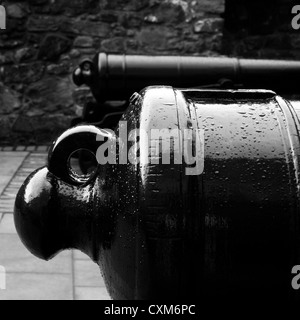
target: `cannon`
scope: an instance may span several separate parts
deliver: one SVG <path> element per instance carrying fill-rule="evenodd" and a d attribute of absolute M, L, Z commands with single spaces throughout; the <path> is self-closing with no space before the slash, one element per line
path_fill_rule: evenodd
<path fill-rule="evenodd" d="M 47 165 L 31 174 L 20 189 L 16 199 L 14 216 L 17 231 L 25 246 L 39 258 L 49 260 L 62 250 L 76 248 L 86 253 L 100 268 L 111 297 L 118 300 L 191 299 L 200 303 L 236 297 L 252 300 L 270 298 L 299 299 L 291 285 L 293 267 L 300 264 L 300 205 L 299 200 L 300 108 L 269 90 L 244 90 L 176 89 L 166 86 L 151 86 L 133 95 L 119 125 L 114 131 L 90 125 L 82 125 L 68 130 L 53 143 Z M 86 149 L 97 158 L 98 165 L 92 173 L 78 176 L 70 167 L 70 156 L 79 149 Z"/>
<path fill-rule="evenodd" d="M 93 60 L 83 60 L 73 74 L 73 81 L 78 86 L 86 85 L 90 88 L 97 103 L 90 102 L 85 105 L 82 117 L 74 120 L 72 124 L 85 123 L 94 124 L 99 127 L 114 128 L 127 108 L 129 98 L 134 91 L 138 92 L 147 86 L 158 85 L 167 85 L 180 88 L 225 89 L 267 89 L 272 90 L 281 95 L 288 95 L 297 93 L 299 89 L 300 61 L 264 60 L 244 59 L 221 57 L 173 56 L 113 55 L 115 54 L 98 53 Z M 107 101 L 119 101 L 119 104 L 110 105 Z"/>

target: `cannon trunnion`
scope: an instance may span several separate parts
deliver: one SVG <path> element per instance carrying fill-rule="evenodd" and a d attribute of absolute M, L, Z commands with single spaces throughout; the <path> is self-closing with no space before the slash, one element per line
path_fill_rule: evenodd
<path fill-rule="evenodd" d="M 26 180 L 17 197 L 15 208 L 15 221 L 17 230 L 23 242 L 32 253 L 43 259 L 50 259 L 63 249 L 77 248 L 89 255 L 100 266 L 110 295 L 115 299 L 160 299 L 181 298 L 220 297 L 258 295 L 293 297 L 291 268 L 300 263 L 299 168 L 299 119 L 291 104 L 270 91 L 232 90 L 177 90 L 170 87 L 149 87 L 135 97 L 121 119 L 128 125 L 128 132 L 135 132 L 128 142 L 128 150 L 140 150 L 134 154 L 139 160 L 121 164 L 120 128 L 113 133 L 91 126 L 81 126 L 67 131 L 54 143 L 49 155 L 48 165 L 36 171 Z M 118 146 L 115 163 L 98 166 L 97 170 L 86 176 L 76 176 L 68 166 L 69 156 L 78 149 L 87 149 L 96 155 L 103 142 L 99 142 L 99 137 L 106 141 L 116 142 Z M 199 171 L 190 171 L 195 167 L 186 160 L 182 147 L 186 142 L 184 134 L 168 138 L 169 148 L 163 145 L 164 139 L 158 139 L 159 154 L 150 149 L 153 129 L 169 134 L 173 130 L 198 132 L 200 138 L 192 141 L 194 155 L 198 161 Z M 170 150 L 170 164 L 161 163 Z M 137 139 L 138 132 L 135 128 L 145 133 Z"/>

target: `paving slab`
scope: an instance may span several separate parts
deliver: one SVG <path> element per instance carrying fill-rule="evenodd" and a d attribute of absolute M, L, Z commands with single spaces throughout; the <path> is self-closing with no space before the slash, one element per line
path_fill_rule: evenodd
<path fill-rule="evenodd" d="M 12 214 L 5 214 L 1 220 L 0 218 L 0 234 L 16 234 L 16 230 L 14 222 L 14 218 Z"/>
<path fill-rule="evenodd" d="M 39 259 L 32 255 L 24 246 L 21 242 L 18 236 L 14 234 L 0 234 L 0 265 L 4 266 L 7 272 L 12 273 L 18 273 L 16 272 L 25 273 L 45 273 L 68 274 L 72 274 L 72 255 L 71 251 L 65 251 L 63 252 L 52 260 L 47 262 Z"/>
<path fill-rule="evenodd" d="M 5 213 L 13 213 L 14 204 L 15 200 L 4 200 L 0 198 L 0 212 Z"/>
<path fill-rule="evenodd" d="M 29 146 L 25 149 L 28 151 L 35 151 L 37 147 L 35 146 Z"/>
<path fill-rule="evenodd" d="M 74 250 L 73 252 L 73 256 L 75 260 L 89 260 L 89 261 L 91 260 L 89 256 L 82 252 L 78 250 Z"/>
<path fill-rule="evenodd" d="M 23 273 L 8 273 L 6 276 L 6 290 L 0 290 L 0 300 L 34 300 L 38 301 L 43 300 L 73 300 L 73 292 L 72 279 L 71 275 L 55 274 L 45 274 Z"/>
<path fill-rule="evenodd" d="M 1 176 L 0 183 L 0 193 L 1 195 L 7 185 L 20 167 L 24 160 L 28 155 L 28 152 L 0 152 L 0 178 Z"/>
<path fill-rule="evenodd" d="M 49 146 L 41 146 L 37 147 L 37 150 L 35 151 L 40 152 L 47 152 L 49 148 Z"/>
<path fill-rule="evenodd" d="M 112 300 L 108 293 L 106 289 L 102 287 L 96 288 L 98 287 L 76 287 L 75 290 L 75 300 L 88 300 L 92 301 L 107 300 Z"/>
<path fill-rule="evenodd" d="M 74 268 L 75 286 L 99 287 L 105 287 L 104 281 L 101 275 L 100 271 L 99 266 L 92 261 L 84 260 L 75 260 L 74 263 Z"/>
<path fill-rule="evenodd" d="M 6 188 L 1 197 L 4 200 L 14 199 L 18 190 L 18 188 L 16 187 L 13 188 L 10 186 Z M 21 185 L 19 182 L 18 187 L 22 186 Z"/>

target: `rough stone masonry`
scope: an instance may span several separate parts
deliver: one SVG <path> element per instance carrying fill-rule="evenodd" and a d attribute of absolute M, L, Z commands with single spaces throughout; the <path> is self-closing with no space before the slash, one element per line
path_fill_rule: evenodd
<path fill-rule="evenodd" d="M 279 0 L 272 1 L 269 12 L 263 1 L 230 0 L 201 0 L 30 0 L 6 1 L 0 3 L 5 6 L 7 13 L 7 30 L 0 30 L 0 145 L 25 144 L 41 144 L 48 143 L 62 131 L 68 128 L 71 120 L 76 115 L 72 94 L 75 88 L 70 77 L 73 70 L 83 58 L 92 57 L 97 52 L 139 54 L 203 55 L 207 56 L 224 55 L 234 55 L 260 57 L 278 57 L 299 58 L 300 42 L 298 35 L 292 34 L 287 25 L 288 14 L 290 5 L 289 1 Z M 278 15 L 274 14 L 276 8 L 284 14 L 284 23 L 278 23 Z M 255 18 L 259 11 L 259 19 Z M 256 27 L 253 31 L 254 20 Z"/>

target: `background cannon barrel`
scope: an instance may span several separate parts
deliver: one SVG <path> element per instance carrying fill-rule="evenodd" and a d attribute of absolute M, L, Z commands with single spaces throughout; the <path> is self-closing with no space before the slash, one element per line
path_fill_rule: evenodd
<path fill-rule="evenodd" d="M 169 85 L 174 87 L 183 88 L 212 85 L 218 85 L 224 79 L 230 80 L 236 85 L 240 85 L 244 88 L 259 89 L 268 89 L 273 90 L 280 94 L 287 93 L 297 93 L 299 89 L 300 73 L 300 61 L 264 60 L 254 60 L 220 57 L 175 56 L 161 56 L 117 55 L 100 53 L 95 56 L 94 61 L 85 61 L 74 71 L 74 82 L 78 85 L 86 84 L 90 86 L 94 95 L 98 101 L 113 100 L 127 100 L 133 91 L 138 91 L 150 85 Z M 226 83 L 222 83 L 226 88 Z"/>

